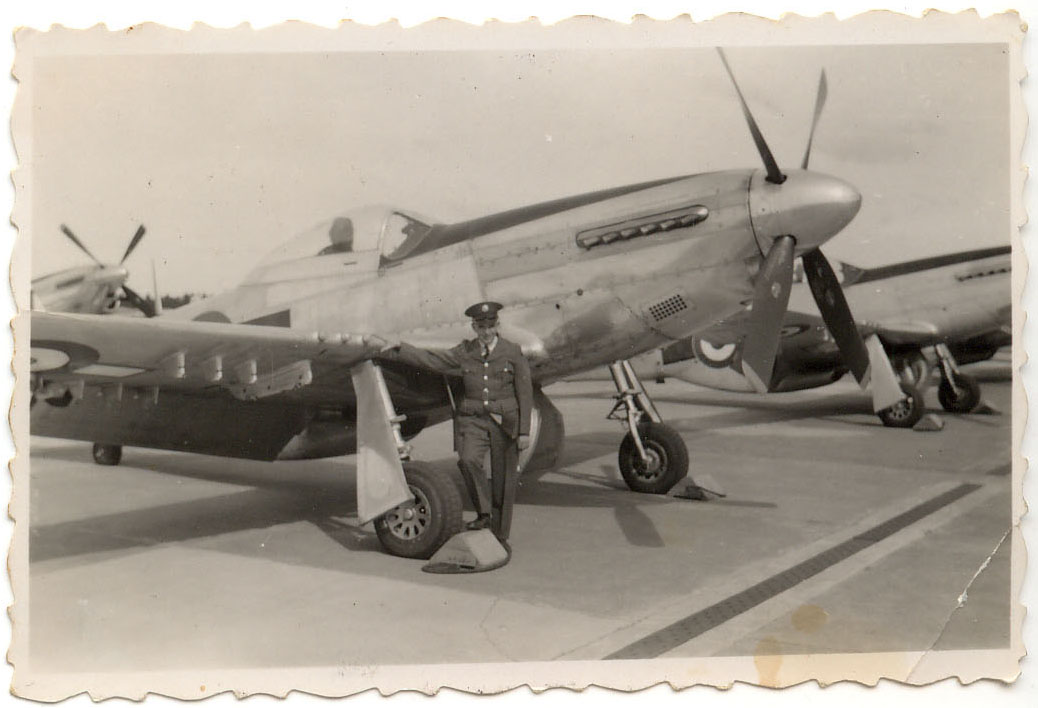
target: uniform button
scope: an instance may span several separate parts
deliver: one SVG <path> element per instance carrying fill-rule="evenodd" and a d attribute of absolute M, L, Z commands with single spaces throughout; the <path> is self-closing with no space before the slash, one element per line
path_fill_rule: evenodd
<path fill-rule="evenodd" d="M 488 376 L 486 375 L 484 375 L 483 378 L 485 381 L 488 380 Z"/>
<path fill-rule="evenodd" d="M 484 362 L 484 367 L 488 367 L 489 366 L 488 362 Z"/>

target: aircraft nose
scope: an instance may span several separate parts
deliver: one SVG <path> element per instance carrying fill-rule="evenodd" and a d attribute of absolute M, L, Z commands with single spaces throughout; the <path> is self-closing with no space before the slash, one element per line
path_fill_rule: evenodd
<path fill-rule="evenodd" d="M 784 183 L 777 185 L 766 181 L 763 171 L 755 173 L 751 181 L 749 198 L 750 216 L 756 238 L 762 252 L 768 254 L 775 237 L 792 234 L 796 239 L 796 250 L 798 254 L 815 249 L 840 231 L 853 220 L 861 205 L 861 194 L 851 185 L 835 177 L 802 170 L 790 170 Z"/>

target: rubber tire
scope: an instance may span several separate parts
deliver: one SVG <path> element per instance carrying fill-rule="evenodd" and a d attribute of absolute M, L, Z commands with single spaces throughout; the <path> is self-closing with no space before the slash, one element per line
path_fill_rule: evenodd
<path fill-rule="evenodd" d="M 644 421 L 639 427 L 641 438 L 648 451 L 654 452 L 662 462 L 661 469 L 652 475 L 646 474 L 631 431 L 626 434 L 619 448 L 618 459 L 620 471 L 628 487 L 635 492 L 654 494 L 666 494 L 673 486 L 687 475 L 689 463 L 688 449 L 683 439 L 674 429 L 664 424 Z"/>
<path fill-rule="evenodd" d="M 981 388 L 979 382 L 973 377 L 962 374 L 956 374 L 954 385 L 942 377 L 938 392 L 938 400 L 946 411 L 954 413 L 969 413 L 979 404 L 981 397 Z"/>
<path fill-rule="evenodd" d="M 112 445 L 97 443 L 94 442 L 92 452 L 93 459 L 96 464 L 108 466 L 115 466 L 121 463 L 122 445 Z"/>
<path fill-rule="evenodd" d="M 914 385 L 902 382 L 899 387 L 908 396 L 908 400 L 879 412 L 878 416 L 886 427 L 900 428 L 912 428 L 922 417 L 926 408 L 923 397 L 918 388 Z"/>
<path fill-rule="evenodd" d="M 417 504 L 421 495 L 428 500 L 428 512 L 430 517 L 427 525 L 414 538 L 404 538 L 394 533 L 395 508 L 375 520 L 375 531 L 383 547 L 391 554 L 407 558 L 426 559 L 433 555 L 448 539 L 461 531 L 463 503 L 457 485 L 445 475 L 435 471 L 426 463 L 411 461 L 403 463 L 405 478 L 415 497 Z"/>

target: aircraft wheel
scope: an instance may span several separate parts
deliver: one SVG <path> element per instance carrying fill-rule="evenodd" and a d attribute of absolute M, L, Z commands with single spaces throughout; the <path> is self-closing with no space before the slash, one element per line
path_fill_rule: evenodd
<path fill-rule="evenodd" d="M 92 452 L 93 459 L 96 464 L 110 466 L 114 466 L 119 464 L 121 460 L 122 447 L 119 445 L 112 445 L 97 443 L 94 442 Z"/>
<path fill-rule="evenodd" d="M 387 551 L 400 557 L 427 559 L 451 537 L 462 530 L 462 500 L 457 487 L 451 479 L 435 471 L 425 463 L 411 461 L 403 463 L 405 478 L 414 497 L 412 502 L 405 503 L 389 511 L 375 521 L 376 534 Z"/>
<path fill-rule="evenodd" d="M 72 393 L 70 391 L 66 390 L 62 396 L 56 396 L 44 399 L 49 404 L 52 406 L 61 408 L 68 407 L 71 403 L 73 399 Z"/>
<path fill-rule="evenodd" d="M 878 413 L 881 420 L 886 427 L 909 428 L 915 425 L 920 419 L 924 412 L 924 404 L 923 397 L 915 385 L 904 383 L 900 383 L 901 390 L 907 395 L 906 399 Z"/>
<path fill-rule="evenodd" d="M 971 411 L 980 403 L 981 389 L 977 380 L 973 377 L 957 373 L 954 378 L 954 383 L 942 378 L 938 391 L 938 399 L 944 409 L 954 413 L 967 413 Z"/>
<path fill-rule="evenodd" d="M 668 426 L 652 422 L 645 422 L 638 427 L 648 458 L 648 463 L 642 460 L 638 452 L 632 433 L 628 431 L 621 444 L 618 457 L 620 471 L 629 488 L 633 491 L 644 493 L 665 494 L 679 481 L 687 475 L 689 462 L 688 451 L 684 441 L 676 431 Z"/>

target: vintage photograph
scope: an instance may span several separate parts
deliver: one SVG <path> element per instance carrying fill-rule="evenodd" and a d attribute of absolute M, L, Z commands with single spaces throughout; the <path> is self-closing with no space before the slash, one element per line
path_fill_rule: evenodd
<path fill-rule="evenodd" d="M 947 677 L 1013 679 L 1022 656 L 1021 440 L 1024 421 L 1019 335 L 1023 325 L 1021 19 L 1019 16 L 788 20 L 783 26 L 747 17 L 619 24 L 581 17 L 558 25 L 307 27 L 172 30 L 158 26 L 17 32 L 12 130 L 18 156 L 12 284 L 16 295 L 12 569 L 14 693 L 31 699 L 163 694 L 194 699 L 222 691 L 346 695 L 369 689 L 501 691 L 517 686 L 792 685 L 805 680 L 926 683 Z"/>

